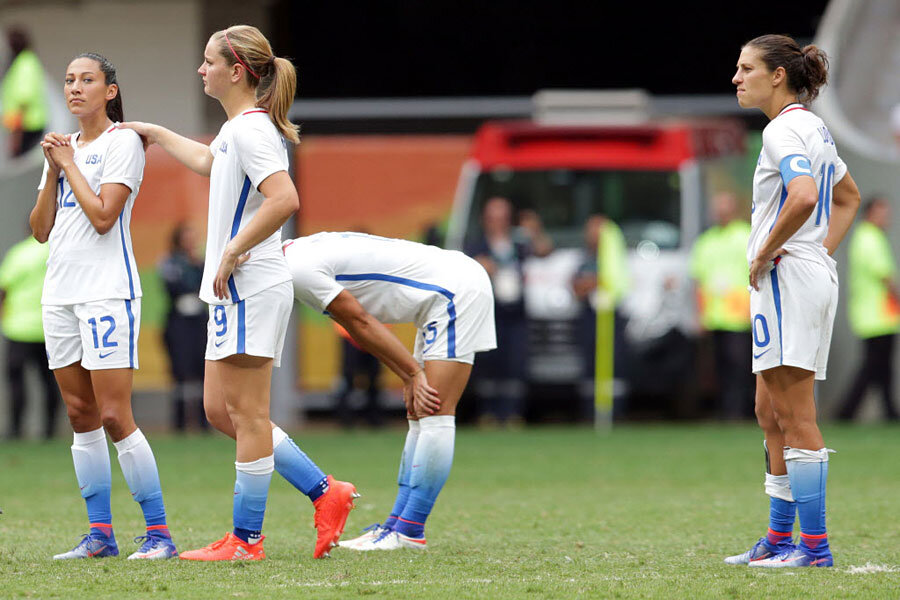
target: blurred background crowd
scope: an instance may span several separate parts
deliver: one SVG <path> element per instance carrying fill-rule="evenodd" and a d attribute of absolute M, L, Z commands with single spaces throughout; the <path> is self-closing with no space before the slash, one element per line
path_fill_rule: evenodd
<path fill-rule="evenodd" d="M 466 252 L 484 265 L 493 283 L 499 349 L 479 356 L 458 417 L 490 428 L 551 420 L 592 421 L 595 413 L 595 361 L 597 352 L 614 357 L 613 419 L 752 419 L 754 385 L 746 251 L 750 228 L 750 191 L 765 119 L 738 109 L 729 80 L 741 43 L 774 26 L 762 17 L 699 32 L 691 16 L 674 11 L 645 30 L 646 48 L 635 50 L 609 23 L 635 30 L 638 11 L 560 6 L 526 10 L 506 0 L 478 8 L 440 2 L 426 10 L 392 2 L 360 6 L 357 13 L 289 2 L 91 0 L 0 2 L 0 22 L 6 42 L 0 53 L 0 196 L 4 217 L 0 222 L 2 321 L 0 432 L 12 438 L 61 434 L 58 391 L 46 367 L 39 300 L 47 251 L 24 229 L 43 163 L 37 144 L 46 132 L 74 129 L 62 100 L 62 73 L 70 57 L 87 50 L 103 53 L 118 67 L 126 118 L 158 122 L 208 141 L 219 125 L 219 110 L 202 93 L 195 71 L 207 33 L 241 21 L 270 32 L 276 53 L 294 57 L 301 85 L 290 117 L 303 125 L 303 141 L 291 157 L 302 208 L 285 238 L 327 230 L 353 230 L 420 241 Z M 825 48 L 831 59 L 831 85 L 812 108 L 823 117 L 867 199 L 838 257 L 842 298 L 827 380 L 818 391 L 819 410 L 828 418 L 897 420 L 894 343 L 900 324 L 893 213 L 900 184 L 900 6 L 892 0 L 833 1 L 786 8 L 776 29 Z M 131 227 L 144 293 L 135 407 L 142 423 L 178 431 L 206 429 L 201 400 L 207 313 L 199 298 L 208 184 L 151 147 Z M 325 317 L 297 306 L 283 365 L 274 376 L 272 418 L 285 424 L 327 419 L 346 427 L 383 425 L 402 415 L 399 382 Z M 610 344 L 596 341 L 597 309 L 612 311 L 615 330 Z M 414 329 L 396 325 L 394 332 L 410 345 Z M 687 33 L 673 42 L 667 27 Z"/>

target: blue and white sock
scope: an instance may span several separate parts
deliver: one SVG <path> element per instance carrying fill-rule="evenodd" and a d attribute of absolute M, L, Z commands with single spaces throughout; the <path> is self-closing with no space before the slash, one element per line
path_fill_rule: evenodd
<path fill-rule="evenodd" d="M 277 426 L 272 429 L 274 460 L 275 470 L 297 489 L 314 501 L 324 494 L 328 490 L 327 477 L 321 469 L 305 454 L 281 428 Z"/>
<path fill-rule="evenodd" d="M 236 472 L 236 481 L 234 490 L 233 511 L 234 535 L 251 545 L 260 541 L 269 486 L 274 468 L 274 456 L 270 455 L 251 462 L 235 462 Z"/>
<path fill-rule="evenodd" d="M 401 455 L 400 463 L 398 471 L 398 490 L 394 505 L 389 516 L 382 525 L 387 528 L 393 528 L 406 505 L 410 491 L 410 474 L 412 462 L 421 428 L 417 420 L 408 420 L 409 426 L 403 451 Z"/>
<path fill-rule="evenodd" d="M 167 527 L 166 514 L 158 471 L 154 456 L 149 444 L 140 429 L 136 429 L 132 434 L 114 444 L 118 452 L 119 463 L 134 500 L 140 504 L 148 530 L 159 536 L 170 537 Z"/>
<path fill-rule="evenodd" d="M 788 475 L 774 475 L 766 473 L 765 491 L 770 497 L 770 520 L 766 538 L 770 550 L 776 551 L 786 543 L 791 541 L 796 512 L 796 504 L 793 499 Z"/>
<path fill-rule="evenodd" d="M 455 435 L 455 417 L 451 415 L 440 415 L 419 419 L 420 430 L 410 470 L 410 492 L 405 506 L 394 527 L 397 532 L 409 537 L 424 538 L 424 525 L 444 484 L 448 477 L 452 465 Z"/>
<path fill-rule="evenodd" d="M 825 517 L 826 512 L 825 505 L 829 450 L 825 448 L 818 450 L 810 450 L 785 447 L 784 456 L 793 496 L 796 502 L 801 531 L 800 547 L 811 554 L 817 556 L 827 555 L 830 551 L 827 537 Z"/>
<path fill-rule="evenodd" d="M 112 537 L 112 520 L 110 499 L 111 495 L 111 469 L 107 441 L 103 427 L 92 431 L 83 433 L 74 433 L 74 439 L 71 448 L 76 475 L 81 494 L 85 500 L 91 532 Z"/>

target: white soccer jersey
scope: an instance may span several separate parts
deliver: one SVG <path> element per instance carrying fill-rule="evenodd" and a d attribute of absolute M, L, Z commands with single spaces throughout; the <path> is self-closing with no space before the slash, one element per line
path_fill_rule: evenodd
<path fill-rule="evenodd" d="M 235 269 L 228 283 L 230 298 L 223 300 L 216 298 L 213 291 L 213 282 L 227 243 L 252 220 L 265 199 L 258 189 L 259 184 L 276 172 L 288 170 L 289 164 L 286 144 L 265 110 L 255 109 L 247 111 L 225 123 L 209 147 L 214 157 L 210 178 L 209 212 L 205 262 L 200 297 L 205 303 L 218 305 L 236 303 L 244 298 L 291 279 L 281 248 L 281 234 L 279 230 L 249 250 L 251 259 Z"/>
<path fill-rule="evenodd" d="M 827 233 L 830 218 L 832 189 L 847 174 L 847 167 L 838 155 L 833 139 L 822 120 L 799 104 L 786 106 L 763 130 L 763 144 L 753 182 L 752 226 L 747 257 L 749 262 L 755 258 L 774 225 L 787 196 L 787 186 L 792 179 L 804 174 L 814 178 L 819 194 L 817 206 L 808 219 L 784 246 L 790 255 L 830 265 L 823 243 Z"/>
<path fill-rule="evenodd" d="M 131 191 L 117 222 L 111 230 L 102 235 L 97 232 L 81 208 L 63 172 L 56 182 L 47 182 L 48 165 L 45 163 L 39 190 L 49 183 L 56 186 L 56 216 L 49 238 L 50 250 L 43 290 L 42 305 L 71 305 L 107 299 L 136 299 L 142 295 L 130 234 L 131 212 L 141 184 L 145 159 L 142 143 L 136 131 L 113 127 L 108 129 L 92 142 L 79 148 L 77 142 L 79 134 L 72 134 L 70 138 L 74 151 L 74 161 L 93 192 L 99 195 L 102 185 L 109 183 L 125 184 Z"/>
<path fill-rule="evenodd" d="M 482 266 L 464 254 L 408 241 L 351 232 L 324 232 L 285 243 L 285 255 L 292 275 L 296 298 L 322 313 L 340 292 L 347 289 L 372 316 L 384 323 L 414 323 L 422 332 L 425 347 L 435 342 L 435 336 L 446 334 L 445 356 L 453 358 L 463 354 L 487 350 L 496 347 L 493 317 L 493 300 L 489 279 Z M 423 347 L 426 357 L 429 349 Z"/>

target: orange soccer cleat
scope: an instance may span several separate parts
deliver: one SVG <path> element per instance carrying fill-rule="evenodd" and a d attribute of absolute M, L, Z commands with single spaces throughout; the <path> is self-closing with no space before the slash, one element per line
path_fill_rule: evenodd
<path fill-rule="evenodd" d="M 263 560 L 265 556 L 263 545 L 264 536 L 255 544 L 249 544 L 229 532 L 221 539 L 203 548 L 180 553 L 180 558 L 186 560 L 209 561 L 252 560 Z"/>
<path fill-rule="evenodd" d="M 353 500 L 359 496 L 354 485 L 348 482 L 338 481 L 328 474 L 327 481 L 329 487 L 327 492 L 317 499 L 314 503 L 315 510 L 314 523 L 317 530 L 317 539 L 313 557 L 317 559 L 329 556 L 330 549 L 336 546 L 341 535 L 350 511 L 353 507 Z"/>

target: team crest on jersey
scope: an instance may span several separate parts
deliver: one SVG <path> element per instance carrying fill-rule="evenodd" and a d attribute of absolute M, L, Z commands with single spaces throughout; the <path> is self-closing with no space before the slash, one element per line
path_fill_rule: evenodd
<path fill-rule="evenodd" d="M 223 140 L 218 151 L 224 154 L 226 154 L 228 149 L 228 146 L 227 141 Z"/>
<path fill-rule="evenodd" d="M 94 165 L 102 163 L 102 155 L 98 154 L 91 154 L 86 157 L 85 162 L 86 165 Z"/>

